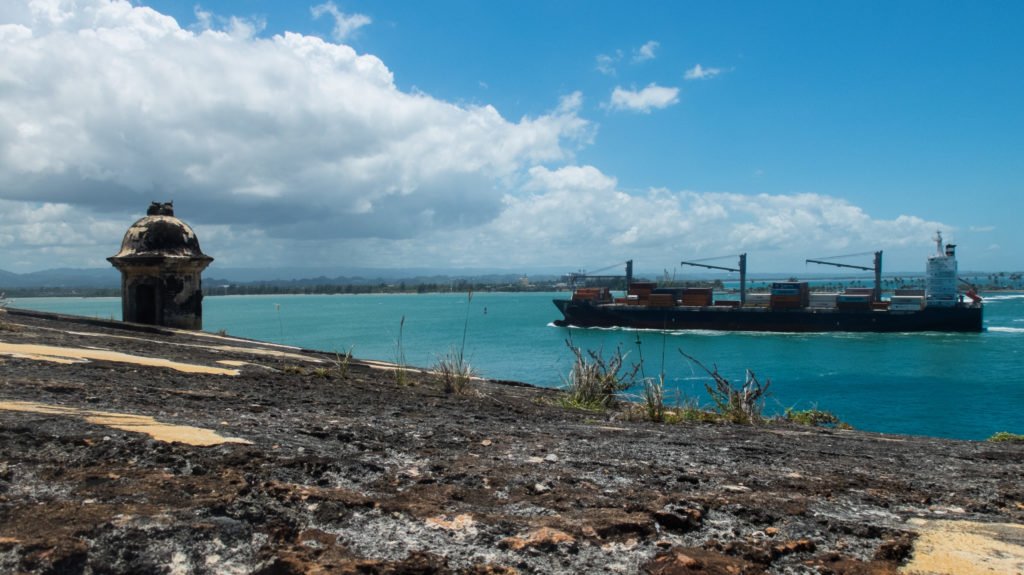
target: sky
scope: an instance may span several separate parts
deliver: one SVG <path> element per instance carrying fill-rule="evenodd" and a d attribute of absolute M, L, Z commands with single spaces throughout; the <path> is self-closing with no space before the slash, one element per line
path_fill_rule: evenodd
<path fill-rule="evenodd" d="M 21 273 L 58 267 L 105 268 L 128 227 L 152 201 L 174 201 L 176 215 L 193 227 L 215 268 L 353 267 L 505 270 L 518 273 L 601 269 L 633 258 L 638 269 L 692 273 L 678 262 L 747 253 L 751 272 L 828 272 L 803 260 L 883 250 L 888 271 L 922 271 L 937 231 L 957 245 L 962 270 L 1017 271 L 1024 269 L 1024 243 L 1019 240 L 1024 169 L 1024 3 L 1013 1 L 649 1 L 542 0 L 328 1 L 213 0 L 192 4 L 175 0 L 5 0 L 0 3 L 0 269 Z M 857 255 L 842 262 L 870 266 L 870 255 Z"/>

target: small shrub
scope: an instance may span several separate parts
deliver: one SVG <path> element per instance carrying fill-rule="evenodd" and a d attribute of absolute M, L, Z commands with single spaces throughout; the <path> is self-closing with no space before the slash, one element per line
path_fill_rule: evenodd
<path fill-rule="evenodd" d="M 327 367 L 316 367 L 312 372 L 314 376 L 325 379 L 330 376 L 330 369 Z"/>
<path fill-rule="evenodd" d="M 1002 431 L 994 434 L 986 440 L 990 442 L 1003 442 L 1024 443 L 1024 435 Z"/>
<path fill-rule="evenodd" d="M 0 310 L 0 331 L 13 332 L 21 332 L 22 328 L 18 325 L 9 322 L 4 319 L 7 312 Z"/>
<path fill-rule="evenodd" d="M 283 373 L 293 374 L 304 375 L 305 371 L 301 366 L 295 365 L 287 365 L 282 368 Z"/>
<path fill-rule="evenodd" d="M 833 413 L 815 408 L 804 410 L 796 410 L 792 408 L 787 408 L 780 419 L 785 422 L 808 426 L 819 427 L 834 427 L 840 429 L 848 429 L 852 427 L 843 422 Z"/>
<path fill-rule="evenodd" d="M 589 350 L 585 353 L 567 340 L 567 344 L 575 357 L 573 367 L 565 381 L 564 394 L 560 401 L 563 406 L 595 410 L 602 410 L 615 406 L 618 400 L 617 395 L 632 386 L 640 369 L 640 364 L 634 364 L 631 369 L 625 366 L 625 356 L 618 346 L 610 358 L 604 358 L 602 351 Z"/>
<path fill-rule="evenodd" d="M 448 353 L 439 357 L 432 371 L 440 377 L 443 388 L 446 393 L 464 394 L 468 391 L 470 382 L 476 375 L 474 370 L 465 359 L 462 350 L 453 346 Z"/>
<path fill-rule="evenodd" d="M 351 347 L 343 354 L 335 352 L 336 358 L 334 363 L 334 367 L 338 374 L 339 378 L 345 379 L 348 376 L 350 364 L 353 356 L 353 347 Z"/>
<path fill-rule="evenodd" d="M 644 378 L 642 389 L 641 407 L 647 420 L 660 423 L 666 421 L 666 409 L 664 399 L 664 377 L 660 376 L 657 378 Z"/>
<path fill-rule="evenodd" d="M 705 388 L 710 396 L 715 406 L 715 411 L 726 421 L 734 423 L 751 424 L 757 424 L 763 421 L 764 401 L 768 395 L 768 389 L 771 383 L 769 379 L 762 385 L 752 371 L 748 369 L 746 373 L 745 381 L 742 387 L 736 388 L 726 379 L 718 373 L 717 366 L 709 369 L 696 359 L 679 349 L 681 354 L 706 372 L 712 378 L 714 385 L 705 384 Z"/>
<path fill-rule="evenodd" d="M 5 318 L 7 314 L 6 308 L 8 304 L 8 301 L 5 296 L 6 293 L 0 292 L 0 331 L 20 331 L 20 329 L 16 326 L 7 322 Z"/>

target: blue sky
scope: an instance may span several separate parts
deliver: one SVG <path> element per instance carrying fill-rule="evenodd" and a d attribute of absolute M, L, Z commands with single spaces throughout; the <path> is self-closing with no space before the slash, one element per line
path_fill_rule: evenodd
<path fill-rule="evenodd" d="M 1017 236 L 1024 161 L 1024 40 L 1019 32 L 1024 6 L 1016 2 L 410 2 L 120 2 L 81 0 L 77 3 L 17 2 L 0 10 L 0 59 L 13 63 L 0 82 L 0 234 L 0 269 L 19 271 L 65 266 L 99 268 L 116 249 L 117 238 L 151 200 L 175 199 L 179 217 L 191 223 L 218 267 L 289 266 L 300 262 L 330 266 L 501 268 L 512 271 L 595 268 L 633 257 L 642 269 L 671 269 L 678 260 L 748 251 L 754 271 L 801 272 L 804 258 L 884 249 L 887 270 L 920 271 L 936 228 L 958 244 L 962 270 L 1024 270 L 1024 250 Z"/>

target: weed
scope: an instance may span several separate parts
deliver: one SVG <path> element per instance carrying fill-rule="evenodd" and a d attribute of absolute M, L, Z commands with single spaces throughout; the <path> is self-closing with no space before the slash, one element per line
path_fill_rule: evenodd
<path fill-rule="evenodd" d="M 327 367 L 316 367 L 312 372 L 314 376 L 324 379 L 328 378 L 330 375 L 330 369 Z"/>
<path fill-rule="evenodd" d="M 23 328 L 21 326 L 9 322 L 4 319 L 7 311 L 0 309 L 0 331 L 12 332 L 21 332 Z"/>
<path fill-rule="evenodd" d="M 477 375 L 474 369 L 470 366 L 465 357 L 465 348 L 467 339 L 470 308 L 474 293 L 470 289 L 467 293 L 466 311 L 461 342 L 459 347 L 452 346 L 447 353 L 439 356 L 431 371 L 440 376 L 444 391 L 448 393 L 465 394 L 468 390 L 469 385 L 473 378 Z"/>
<path fill-rule="evenodd" d="M 618 400 L 617 395 L 633 385 L 641 366 L 635 363 L 631 368 L 626 368 L 624 354 L 618 346 L 609 359 L 604 358 L 602 351 L 589 350 L 585 353 L 581 348 L 574 346 L 571 340 L 566 340 L 567 344 L 575 358 L 572 370 L 565 382 L 565 393 L 559 402 L 564 406 L 595 410 L 601 410 L 615 406 Z"/>
<path fill-rule="evenodd" d="M 226 329 L 221 329 L 216 332 L 216 335 L 223 337 L 227 336 L 227 332 Z"/>
<path fill-rule="evenodd" d="M 305 371 L 302 366 L 294 365 L 285 365 L 282 369 L 283 373 L 293 374 L 304 375 Z"/>
<path fill-rule="evenodd" d="M 8 322 L 4 319 L 7 314 L 6 310 L 8 303 L 4 292 L 0 292 L 0 331 L 11 331 L 9 332 L 21 331 L 18 327 Z"/>
<path fill-rule="evenodd" d="M 396 366 L 393 372 L 396 384 L 400 386 L 404 386 L 409 383 L 407 371 L 407 366 L 405 353 L 403 343 L 403 334 L 404 330 L 405 316 L 403 315 L 400 320 L 399 332 L 395 344 L 395 362 Z"/>
<path fill-rule="evenodd" d="M 350 347 L 344 354 L 335 353 L 336 357 L 334 364 L 334 367 L 338 374 L 339 378 L 345 379 L 348 376 L 350 364 L 353 356 L 353 351 L 354 347 Z"/>
<path fill-rule="evenodd" d="M 1003 442 L 1024 443 L 1024 435 L 1002 431 L 994 434 L 987 439 L 988 442 Z"/>
<path fill-rule="evenodd" d="M 769 379 L 762 385 L 751 370 L 746 370 L 746 377 L 743 386 L 739 388 L 734 387 L 729 381 L 719 374 L 716 366 L 709 370 L 697 359 L 679 350 L 682 355 L 702 369 L 712 378 L 714 385 L 704 384 L 715 406 L 715 411 L 726 421 L 735 423 L 754 424 L 762 422 L 764 403 L 770 383 Z"/>
<path fill-rule="evenodd" d="M 664 422 L 666 419 L 666 411 L 664 399 L 664 376 L 662 375 L 657 378 L 644 378 L 643 382 L 641 407 L 647 420 L 654 422 Z"/>
<path fill-rule="evenodd" d="M 432 369 L 434 373 L 440 376 L 443 388 L 446 393 L 464 394 L 468 391 L 471 380 L 476 374 L 472 367 L 465 360 L 462 350 L 453 346 L 448 353 L 438 357 L 437 362 Z"/>

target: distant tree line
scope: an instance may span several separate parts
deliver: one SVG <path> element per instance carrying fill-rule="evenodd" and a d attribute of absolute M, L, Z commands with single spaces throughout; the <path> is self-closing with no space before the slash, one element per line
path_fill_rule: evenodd
<path fill-rule="evenodd" d="M 480 292 L 547 292 L 567 289 L 567 278 L 541 279 L 532 281 L 484 280 L 473 278 L 387 281 L 383 280 L 362 280 L 342 281 L 317 278 L 317 280 L 286 280 L 271 282 L 235 283 L 218 279 L 204 280 L 204 295 L 209 296 L 236 295 L 320 294 L 464 293 L 470 290 Z M 0 286 L 8 299 L 31 297 L 120 297 L 120 289 L 113 287 L 76 287 L 72 286 L 8 287 Z M 983 274 L 963 274 L 960 276 L 981 291 L 1024 290 L 1024 272 L 1000 272 Z M 815 291 L 838 292 L 848 287 L 873 287 L 873 278 L 851 278 L 850 279 L 810 280 Z M 893 277 L 883 278 L 882 291 L 898 289 L 921 289 L 925 288 L 923 276 Z M 735 280 L 714 280 L 663 281 L 660 285 L 680 287 L 712 287 L 719 291 L 735 285 Z M 614 290 L 625 290 L 624 279 L 606 278 L 595 281 L 578 281 L 577 286 L 604 286 Z M 750 280 L 747 287 L 751 291 L 767 291 L 774 280 Z M 636 281 L 651 281 L 637 276 Z"/>

